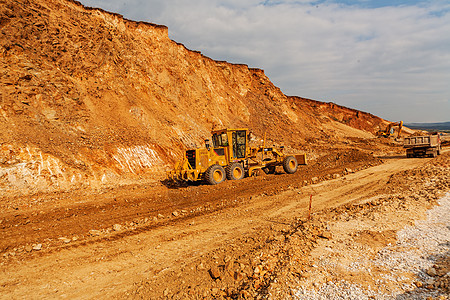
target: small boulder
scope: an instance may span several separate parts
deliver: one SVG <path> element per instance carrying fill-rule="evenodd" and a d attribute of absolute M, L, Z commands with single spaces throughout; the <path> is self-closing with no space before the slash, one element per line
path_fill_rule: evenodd
<path fill-rule="evenodd" d="M 213 266 L 209 271 L 210 275 L 213 279 L 219 279 L 221 278 L 221 274 L 220 271 L 217 266 Z"/>
<path fill-rule="evenodd" d="M 91 236 L 99 236 L 101 233 L 101 231 L 97 230 L 90 230 L 89 233 Z"/>
<path fill-rule="evenodd" d="M 324 232 L 320 233 L 319 237 L 329 240 L 333 239 L 332 238 L 332 233 L 329 231 L 322 231 Z"/>
<path fill-rule="evenodd" d="M 432 267 L 428 269 L 427 272 L 428 275 L 433 277 L 437 276 L 437 272 L 435 268 Z"/>
<path fill-rule="evenodd" d="M 234 263 L 234 261 L 230 260 L 228 260 L 225 264 L 225 270 L 228 271 L 232 270 Z"/>
<path fill-rule="evenodd" d="M 121 231 L 122 229 L 122 225 L 118 224 L 114 224 L 113 226 L 113 230 L 116 231 Z"/>
<path fill-rule="evenodd" d="M 236 281 L 241 281 L 244 277 L 244 275 L 240 272 L 236 272 L 238 271 L 234 272 L 234 276 L 233 276 Z"/>
<path fill-rule="evenodd" d="M 197 267 L 198 270 L 205 270 L 205 268 L 203 262 L 201 262 Z"/>
<path fill-rule="evenodd" d="M 64 243 L 68 243 L 72 241 L 72 240 L 65 237 L 59 237 L 61 238 L 57 238 L 60 240 L 64 242 Z"/>

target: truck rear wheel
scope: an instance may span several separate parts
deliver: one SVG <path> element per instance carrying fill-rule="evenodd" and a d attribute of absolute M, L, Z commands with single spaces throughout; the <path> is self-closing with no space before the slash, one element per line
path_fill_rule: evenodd
<path fill-rule="evenodd" d="M 295 157 L 293 156 L 287 156 L 283 161 L 283 168 L 286 173 L 291 174 L 295 173 L 296 172 L 298 167 L 298 163 Z"/>
<path fill-rule="evenodd" d="M 211 185 L 215 185 L 220 183 L 224 181 L 226 176 L 224 168 L 221 166 L 216 164 L 211 166 L 207 169 L 205 173 L 204 178 L 207 183 Z"/>
<path fill-rule="evenodd" d="M 243 178 L 245 174 L 242 164 L 238 163 L 233 163 L 229 165 L 228 165 L 226 169 L 226 175 L 228 180 L 239 180 Z"/>

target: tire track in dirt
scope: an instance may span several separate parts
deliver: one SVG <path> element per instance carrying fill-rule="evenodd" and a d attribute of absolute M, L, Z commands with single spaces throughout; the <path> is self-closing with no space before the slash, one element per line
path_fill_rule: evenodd
<path fill-rule="evenodd" d="M 0 214 L 0 254 L 26 244 L 41 243 L 46 239 L 56 239 L 60 237 L 89 235 L 90 230 L 105 230 L 115 224 L 136 223 L 140 225 L 165 226 L 168 217 L 175 211 L 187 211 L 177 218 L 181 219 L 202 214 L 247 202 L 252 197 L 263 194 L 268 195 L 278 194 L 288 189 L 301 187 L 314 178 L 323 178 L 327 175 L 342 173 L 346 167 L 354 169 L 365 168 L 369 165 L 379 164 L 379 160 L 355 150 L 343 154 L 340 152 L 327 154 L 327 159 L 317 161 L 300 169 L 295 175 L 279 174 L 254 178 L 246 178 L 240 181 L 227 181 L 218 186 L 210 186 L 206 185 L 192 186 L 176 189 L 170 189 L 160 184 L 151 187 L 139 186 L 132 186 L 103 191 L 101 194 L 88 194 L 82 191 L 75 191 L 71 193 L 43 195 L 45 202 L 39 203 L 30 209 L 27 205 L 40 198 L 39 195 L 9 200 L 4 198 L 1 202 L 5 206 L 4 201 L 15 202 Z M 164 218 L 157 217 L 162 214 Z M 148 218 L 147 222 L 141 221 Z"/>

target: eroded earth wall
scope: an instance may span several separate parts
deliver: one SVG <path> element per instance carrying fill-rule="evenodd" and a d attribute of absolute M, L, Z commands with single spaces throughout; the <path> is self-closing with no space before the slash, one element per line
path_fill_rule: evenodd
<path fill-rule="evenodd" d="M 180 155 L 184 149 L 202 144 L 212 128 L 223 127 L 250 127 L 258 138 L 266 133 L 272 143 L 284 143 L 296 149 L 303 149 L 316 142 L 369 134 L 358 129 L 368 129 L 361 125 L 354 131 L 345 131 L 352 123 L 371 122 L 371 126 L 381 123 L 381 119 L 371 116 L 357 122 L 351 121 L 362 117 L 358 112 L 349 110 L 341 119 L 320 111 L 315 104 L 305 99 L 286 96 L 270 82 L 262 70 L 210 59 L 199 52 L 189 50 L 169 38 L 167 27 L 148 23 L 128 21 L 121 16 L 96 9 L 86 8 L 77 2 L 65 0 L 0 0 L 0 189 L 2 194 L 60 190 L 84 186 L 95 187 L 130 183 L 146 180 L 156 180 Z"/>

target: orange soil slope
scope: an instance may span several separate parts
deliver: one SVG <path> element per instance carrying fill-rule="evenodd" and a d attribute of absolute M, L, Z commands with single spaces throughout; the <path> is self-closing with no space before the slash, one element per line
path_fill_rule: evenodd
<path fill-rule="evenodd" d="M 25 193 L 56 190 L 87 186 L 94 187 L 131 183 L 154 177 L 172 164 L 186 147 L 199 146 L 213 127 L 250 127 L 259 138 L 265 131 L 272 142 L 285 144 L 298 149 L 308 148 L 311 141 L 331 141 L 341 139 L 347 135 L 354 136 L 370 134 L 362 131 L 346 130 L 350 126 L 372 132 L 384 121 L 377 117 L 331 104 L 295 97 L 288 97 L 272 84 L 261 70 L 214 60 L 169 39 L 167 27 L 148 23 L 128 21 L 121 16 L 96 9 L 83 7 L 80 3 L 66 0 L 0 0 L 0 190 Z"/>

